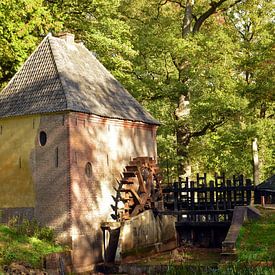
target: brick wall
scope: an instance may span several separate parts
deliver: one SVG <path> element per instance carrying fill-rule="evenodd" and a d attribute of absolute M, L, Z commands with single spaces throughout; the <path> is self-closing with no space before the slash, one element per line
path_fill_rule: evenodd
<path fill-rule="evenodd" d="M 13 215 L 17 215 L 30 218 L 34 217 L 43 225 L 53 227 L 57 234 L 58 239 L 73 247 L 73 263 L 77 270 L 87 270 L 92 268 L 93 264 L 102 260 L 102 232 L 100 228 L 101 222 L 111 220 L 110 215 L 112 211 L 110 206 L 113 202 L 111 195 L 114 195 L 114 187 L 123 169 L 132 158 L 139 156 L 150 156 L 156 159 L 156 127 L 142 123 L 111 119 L 78 113 L 64 113 L 22 118 L 25 122 L 27 131 L 23 132 L 20 136 L 16 135 L 20 148 L 27 148 L 20 169 L 21 173 L 29 171 L 29 181 L 26 176 L 22 177 L 14 171 L 12 180 L 18 182 L 20 179 L 20 189 L 26 182 L 31 182 L 31 190 L 34 190 L 33 201 L 27 200 L 30 204 L 17 205 L 6 208 L 2 206 L 2 220 L 6 220 Z M 41 144 L 40 132 L 45 132 L 46 138 L 45 146 Z M 14 127 L 5 127 L 5 131 L 11 131 L 18 128 Z M 87 167 L 87 162 L 91 164 L 90 171 Z M 31 138 L 24 138 L 29 133 Z M 10 147 L 15 143 L 10 142 Z M 11 166 L 11 174 L 14 166 Z"/>
<path fill-rule="evenodd" d="M 55 228 L 56 233 L 59 240 L 70 244 L 70 222 L 69 187 L 70 183 L 69 174 L 69 145 L 68 141 L 69 137 L 68 122 L 67 115 L 57 114 L 53 115 L 49 115 L 41 116 L 40 124 L 37 133 L 37 137 L 35 140 L 35 148 L 31 154 L 31 158 L 35 190 L 35 208 L 34 213 L 35 217 L 41 224 Z M 40 143 L 40 134 L 42 131 L 46 133 L 47 140 L 43 147 Z"/>
<path fill-rule="evenodd" d="M 113 202 L 111 195 L 115 195 L 113 187 L 116 185 L 116 179 L 120 179 L 120 174 L 125 166 L 133 158 L 137 156 L 150 156 L 156 158 L 156 145 L 155 141 L 156 133 L 156 127 L 141 123 L 111 119 L 101 118 L 96 116 L 77 113 L 69 113 L 70 135 L 71 197 L 72 209 L 71 208 L 72 221 L 73 259 L 76 268 L 83 271 L 92 267 L 92 265 L 102 259 L 102 233 L 100 227 L 102 221 L 111 220 L 110 215 L 112 211 L 110 206 Z M 91 163 L 92 167 L 92 172 L 90 176 L 85 169 L 87 163 Z"/>

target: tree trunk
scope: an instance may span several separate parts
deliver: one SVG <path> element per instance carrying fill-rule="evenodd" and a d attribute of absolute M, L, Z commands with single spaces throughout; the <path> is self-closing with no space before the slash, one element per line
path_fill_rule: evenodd
<path fill-rule="evenodd" d="M 192 10 L 194 2 L 193 0 L 186 0 L 185 14 L 184 15 L 183 21 L 182 36 L 185 37 L 189 34 L 191 33 L 191 29 L 192 17 Z"/>
<path fill-rule="evenodd" d="M 252 143 L 253 159 L 253 179 L 255 187 L 257 185 L 258 185 L 260 180 L 259 179 L 259 164 L 258 151 L 257 138 L 255 138 Z"/>
<path fill-rule="evenodd" d="M 190 115 L 189 98 L 186 96 L 182 95 L 180 98 L 179 102 L 178 107 L 175 112 L 175 116 L 177 121 L 176 135 L 177 139 L 177 154 L 179 158 L 178 167 L 178 175 L 181 177 L 190 177 L 191 175 L 191 167 L 189 159 L 188 150 L 188 146 L 190 142 L 191 135 L 190 128 L 187 122 L 186 123 L 186 118 Z"/>
<path fill-rule="evenodd" d="M 259 166 L 258 151 L 257 138 L 255 138 L 252 142 L 252 151 L 253 169 L 253 181 L 254 187 L 258 185 L 259 183 Z M 252 191 L 251 205 L 255 204 L 254 203 L 254 194 Z"/>
<path fill-rule="evenodd" d="M 178 175 L 181 177 L 191 177 L 191 167 L 189 159 L 188 151 L 188 147 L 190 140 L 190 128 L 187 122 L 186 123 L 186 118 L 190 115 L 189 100 L 189 95 L 181 95 L 179 100 L 178 107 L 175 112 L 175 116 L 177 121 L 176 133 L 177 143 L 177 156 L 179 157 L 178 166 Z M 192 14 L 194 2 L 194 0 L 186 0 L 184 16 L 182 23 L 182 36 L 183 38 L 187 36 L 192 33 L 192 22 L 193 18 Z M 177 67 L 179 71 L 180 81 L 184 82 L 181 78 L 182 66 Z"/>

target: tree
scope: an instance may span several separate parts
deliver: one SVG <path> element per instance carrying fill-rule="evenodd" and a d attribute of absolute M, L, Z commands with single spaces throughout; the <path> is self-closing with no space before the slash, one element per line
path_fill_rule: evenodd
<path fill-rule="evenodd" d="M 275 40 L 273 32 L 274 28 L 274 5 L 272 1 L 267 1 L 260 0 L 242 3 L 238 10 L 232 9 L 229 19 L 238 33 L 241 43 L 242 53 L 239 71 L 244 76 L 240 79 L 239 86 L 239 90 L 242 96 L 248 100 L 248 104 L 249 116 L 246 116 L 246 129 L 251 132 L 251 138 L 258 138 L 260 149 L 260 159 L 262 179 L 271 175 L 275 171 L 274 158 L 275 154 L 274 139 L 274 112 L 275 106 L 274 102 L 275 98 L 274 88 L 275 80 L 275 73 L 274 50 Z"/>
<path fill-rule="evenodd" d="M 232 69 L 234 62 L 234 52 L 239 47 L 235 42 L 236 35 L 232 35 L 232 27 L 225 24 L 225 12 L 241 1 L 230 1 L 222 0 L 217 2 L 201 1 L 188 1 L 153 1 L 149 3 L 145 1 L 125 1 L 124 8 L 124 14 L 130 23 L 136 37 L 134 44 L 139 54 L 134 61 L 135 66 L 134 73 L 137 79 L 145 83 L 146 88 L 140 93 L 144 99 L 150 100 L 167 99 L 171 106 L 174 115 L 173 119 L 177 140 L 177 153 L 181 163 L 189 161 L 188 147 L 192 139 L 214 131 L 232 117 L 237 115 L 239 107 L 244 104 L 235 92 L 236 81 L 237 77 Z M 183 168 L 187 170 L 185 165 L 179 167 L 179 173 L 183 174 Z M 237 105 L 230 105 L 232 101 L 237 101 Z M 191 106 L 191 118 L 189 114 Z"/>
<path fill-rule="evenodd" d="M 135 55 L 136 53 L 133 49 L 131 42 L 131 31 L 129 27 L 121 17 L 119 12 L 120 0 L 99 0 L 93 1 L 79 0 L 75 1 L 65 0 L 47 0 L 48 7 L 49 7 L 56 18 L 62 18 L 64 25 L 63 31 L 73 32 L 76 36 L 76 40 L 83 42 L 88 49 L 95 53 L 98 59 L 117 77 L 122 81 L 127 81 L 128 75 L 128 71 L 132 70 L 131 57 Z"/>
<path fill-rule="evenodd" d="M 11 78 L 26 59 L 34 49 L 39 41 L 51 30 L 56 29 L 60 29 L 61 23 L 55 21 L 47 9 L 43 4 L 43 0 L 4 0 L 0 2 L 0 61 L 1 59 L 0 68 L 0 88 Z"/>
<path fill-rule="evenodd" d="M 259 104 L 259 95 L 268 99 L 268 104 L 272 104 L 271 98 L 273 83 L 270 79 L 270 73 L 273 65 L 271 53 L 275 43 L 271 38 L 271 1 L 255 1 L 251 0 L 243 1 L 181 1 L 177 0 L 157 1 L 128 1 L 124 0 L 121 8 L 126 21 L 130 24 L 133 35 L 133 42 L 134 48 L 138 53 L 132 61 L 134 79 L 130 86 L 142 103 L 149 107 L 163 123 L 159 133 L 159 153 L 162 158 L 172 154 L 172 159 L 176 159 L 183 165 L 178 168 L 181 175 L 191 161 L 195 171 L 226 172 L 230 174 L 244 172 L 250 175 L 252 170 L 251 161 L 251 139 L 260 134 L 266 126 L 260 131 L 256 131 L 255 125 L 255 107 L 262 105 L 262 114 L 267 105 Z M 247 19 L 244 14 L 249 14 L 258 21 L 252 44 L 246 46 L 238 28 L 246 28 Z M 245 77 L 244 65 L 249 61 L 253 68 L 253 80 L 248 89 Z M 252 63 L 250 59 L 252 52 L 258 60 Z M 271 136 L 269 131 L 265 138 L 271 144 Z M 249 92 L 253 86 L 258 92 L 253 93 Z M 269 170 L 270 174 L 270 161 L 268 161 Z M 269 113 L 272 107 L 268 105 Z M 269 150 L 268 156 L 273 153 Z M 271 158 L 266 156 L 262 159 Z"/>
<path fill-rule="evenodd" d="M 272 132 L 274 121 L 274 72 L 274 39 L 272 35 L 273 15 L 272 1 L 266 0 L 200 0 L 196 1 L 190 0 L 98 0 L 90 1 L 48 0 L 44 2 L 45 6 L 38 0 L 3 1 L 0 5 L 0 30 L 2 35 L 0 39 L 1 57 L 1 83 L 9 79 L 45 33 L 51 29 L 55 34 L 63 23 L 63 31 L 76 33 L 76 40 L 81 40 L 142 104 L 150 110 L 164 125 L 159 129 L 158 144 L 160 159 L 164 159 L 175 176 L 187 172 L 190 162 L 194 172 L 211 171 L 226 172 L 230 174 L 242 172 L 251 173 L 251 138 L 258 138 L 260 145 L 260 159 L 262 159 L 262 170 L 267 176 L 275 169 L 272 160 L 274 152 L 269 144 L 274 144 Z"/>

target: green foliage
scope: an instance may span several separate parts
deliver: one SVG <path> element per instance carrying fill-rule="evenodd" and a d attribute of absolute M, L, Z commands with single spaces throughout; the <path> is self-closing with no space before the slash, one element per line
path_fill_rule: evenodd
<path fill-rule="evenodd" d="M 255 1 L 249 0 L 233 5 L 235 1 L 227 1 L 218 8 L 219 12 L 211 14 L 203 23 L 199 30 L 186 36 L 182 36 L 183 20 L 186 10 L 185 3 L 178 1 L 124 1 L 122 10 L 129 25 L 134 35 L 132 41 L 134 48 L 139 54 L 132 58 L 134 79 L 129 87 L 137 98 L 163 123 L 159 130 L 158 141 L 160 162 L 165 164 L 169 157 L 171 165 L 172 177 L 176 174 L 178 161 L 184 162 L 184 155 L 178 155 L 178 150 L 181 146 L 177 141 L 175 135 L 178 128 L 189 124 L 191 138 L 185 147 L 194 172 L 224 172 L 228 175 L 243 173 L 247 176 L 252 177 L 252 164 L 251 143 L 253 138 L 258 137 L 261 175 L 262 179 L 274 173 L 274 165 L 272 159 L 274 155 L 274 68 L 274 35 L 272 35 L 272 14 L 271 1 Z M 181 95 L 190 95 L 190 115 L 176 120 L 175 112 L 178 106 Z M 194 1 L 190 33 L 195 26 L 194 18 L 198 18 L 210 7 L 207 1 Z M 265 109 L 265 117 L 259 114 Z M 246 79 L 247 72 L 250 77 Z"/>
<path fill-rule="evenodd" d="M 130 57 L 136 54 L 132 47 L 131 40 L 131 32 L 129 26 L 124 21 L 119 11 L 120 1 L 118 0 L 107 0 L 85 1 L 81 0 L 75 1 L 66 0 L 64 1 L 57 0 L 53 6 L 52 1 L 46 1 L 48 4 L 48 8 L 51 9 L 55 16 L 63 19 L 64 26 L 64 30 L 75 33 L 76 37 L 76 40 L 81 40 L 85 45 L 89 49 L 96 54 L 97 58 L 116 76 L 121 80 L 127 81 L 127 74 L 124 72 L 131 70 L 131 66 Z"/>
<path fill-rule="evenodd" d="M 8 222 L 8 227 L 13 230 L 13 232 L 19 235 L 25 235 L 25 236 L 38 238 L 38 239 L 50 242 L 54 242 L 54 231 L 52 228 L 46 227 L 41 226 L 36 220 L 31 220 L 25 219 L 21 222 L 19 222 L 19 218 L 17 216 L 13 216 Z"/>
<path fill-rule="evenodd" d="M 246 129 L 244 129 L 239 125 L 230 124 L 219 129 L 215 133 L 210 133 L 193 141 L 190 146 L 190 152 L 196 157 L 193 157 L 192 162 L 194 163 L 193 168 L 194 172 L 199 172 L 202 170 L 209 173 L 215 171 L 219 173 L 225 173 L 229 178 L 230 176 L 243 174 L 247 177 L 252 177 L 251 162 L 252 162 L 251 153 L 251 133 Z"/>
<path fill-rule="evenodd" d="M 37 223 L 27 222 L 25 221 L 21 226 L 15 225 L 15 220 L 13 220 L 11 227 L 3 225 L 0 225 L 0 265 L 7 265 L 15 261 L 21 262 L 29 264 L 33 267 L 37 268 L 42 267 L 42 258 L 47 254 L 55 252 L 60 252 L 64 250 L 64 248 L 60 246 L 55 244 L 50 233 L 51 229 L 39 227 L 38 229 Z"/>
<path fill-rule="evenodd" d="M 158 153 L 162 168 L 166 169 L 168 160 L 171 177 L 177 177 L 179 163 L 190 162 L 193 172 L 224 172 L 228 175 L 243 173 L 247 176 L 252 176 L 251 140 L 258 137 L 261 175 L 262 180 L 274 173 L 274 158 L 275 152 L 274 137 L 274 74 L 274 11 L 273 2 L 269 0 L 223 1 L 208 1 L 204 0 L 192 1 L 99 0 L 93 1 L 43 0 L 5 0 L 0 2 L 0 86 L 8 81 L 46 33 L 51 30 L 55 35 L 59 30 L 73 32 L 76 36 L 76 40 L 81 40 L 126 87 L 162 124 L 158 132 Z M 179 116 L 177 112 L 183 94 L 189 100 L 190 114 Z M 191 14 L 187 30 L 185 20 L 188 16 L 187 2 L 191 5 Z M 187 136 L 182 145 L 179 133 L 185 133 L 181 130 L 187 130 Z M 201 18 L 209 12 L 208 16 L 198 25 Z"/>
<path fill-rule="evenodd" d="M 0 88 L 11 78 L 34 49 L 41 39 L 41 36 L 45 36 L 51 29 L 59 29 L 61 25 L 59 22 L 55 22 L 49 11 L 44 6 L 42 0 L 4 0 L 0 2 L 0 82 Z"/>

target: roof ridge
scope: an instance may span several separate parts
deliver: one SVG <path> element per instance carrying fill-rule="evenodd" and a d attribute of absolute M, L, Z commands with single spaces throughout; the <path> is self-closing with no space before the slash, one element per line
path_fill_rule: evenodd
<path fill-rule="evenodd" d="M 66 110 L 68 107 L 68 100 L 65 90 L 65 84 L 60 74 L 59 65 L 57 64 L 57 60 L 59 63 L 60 57 L 59 59 L 58 53 L 57 53 L 52 45 L 52 41 L 54 41 L 53 39 L 49 39 L 49 45 L 51 50 L 51 54 L 53 58 L 54 64 L 57 71 L 58 77 L 60 81 L 62 89 L 63 94 L 65 98 L 66 106 Z M 52 35 L 49 37 L 54 38 Z"/>

